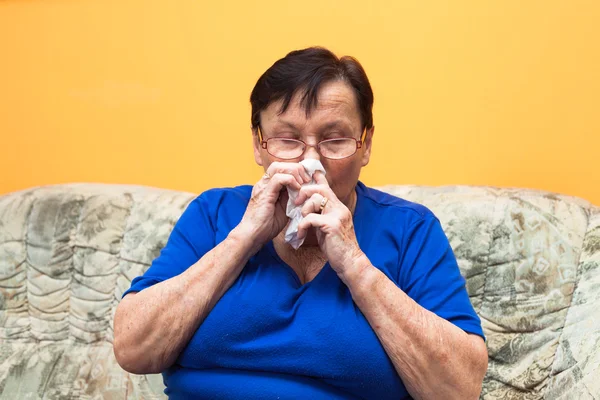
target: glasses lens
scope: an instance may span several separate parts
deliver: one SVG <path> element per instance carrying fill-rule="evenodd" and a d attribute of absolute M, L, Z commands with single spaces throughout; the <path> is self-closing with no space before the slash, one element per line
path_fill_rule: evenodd
<path fill-rule="evenodd" d="M 345 158 L 351 156 L 356 152 L 357 148 L 357 144 L 356 140 L 349 138 L 341 138 L 339 139 L 333 139 L 324 141 L 319 144 L 319 149 L 322 156 L 332 159 L 340 159 Z"/>
<path fill-rule="evenodd" d="M 291 159 L 300 157 L 304 151 L 304 144 L 300 141 L 292 139 L 273 138 L 268 140 L 267 141 L 267 151 L 275 157 L 283 159 Z"/>

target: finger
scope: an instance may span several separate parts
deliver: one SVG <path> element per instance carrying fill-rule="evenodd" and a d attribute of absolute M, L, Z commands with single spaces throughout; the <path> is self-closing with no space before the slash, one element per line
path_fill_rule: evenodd
<path fill-rule="evenodd" d="M 305 182 L 306 183 L 310 182 L 312 179 L 311 177 L 303 166 L 302 165 L 302 170 L 301 168 L 303 178 Z"/>
<path fill-rule="evenodd" d="M 304 217 L 311 213 L 321 213 L 321 209 L 320 206 L 322 201 L 324 197 L 320 194 L 316 193 L 309 198 L 303 205 L 301 209 L 301 213 L 303 217 Z"/>
<path fill-rule="evenodd" d="M 279 207 L 283 213 L 284 214 L 286 213 L 287 205 L 289 198 L 287 191 L 288 190 L 284 190 L 280 192 L 280 194 L 279 198 L 276 203 L 276 207 Z"/>
<path fill-rule="evenodd" d="M 301 185 L 305 183 L 301 171 L 301 169 L 291 167 L 281 172 L 286 173 L 293 175 L 295 178 L 299 183 Z"/>
<path fill-rule="evenodd" d="M 298 196 L 297 196 L 295 204 L 297 205 L 302 204 L 309 198 L 316 193 L 322 194 L 321 195 L 328 198 L 328 201 L 333 201 L 337 200 L 337 196 L 333 192 L 329 186 L 317 184 L 318 185 L 313 185 L 303 186 L 299 192 Z"/>
<path fill-rule="evenodd" d="M 302 178 L 298 169 L 291 166 L 290 165 L 286 166 L 277 165 L 275 166 L 271 165 L 268 169 L 267 172 L 270 176 L 274 176 L 276 174 L 288 174 L 294 177 L 298 183 L 302 184 L 304 183 Z"/>
<path fill-rule="evenodd" d="M 280 162 L 273 162 L 267 170 L 267 173 L 272 176 L 278 173 L 285 173 L 294 176 L 297 181 L 301 184 L 305 183 L 303 174 L 304 170 L 304 167 L 298 163 Z"/>
<path fill-rule="evenodd" d="M 321 184 L 324 185 L 329 186 L 328 182 L 325 175 L 322 171 L 315 171 L 314 175 L 313 173 L 313 178 L 317 184 Z"/>
<path fill-rule="evenodd" d="M 302 219 L 298 226 L 298 230 L 297 235 L 298 238 L 304 238 L 307 233 L 309 228 L 314 227 L 319 229 L 326 226 L 329 222 L 329 217 L 320 214 L 310 213 L 306 217 Z"/>
<path fill-rule="evenodd" d="M 281 173 L 277 173 L 271 177 L 268 182 L 267 187 L 271 189 L 269 191 L 272 193 L 276 193 L 280 192 L 283 188 L 290 187 L 296 190 L 301 190 L 301 185 L 293 175 Z"/>
<path fill-rule="evenodd" d="M 302 182 L 300 183 L 307 183 L 311 181 L 312 179 L 302 164 L 298 163 L 289 163 L 292 164 L 298 169 L 298 172 L 301 178 L 302 178 Z"/>

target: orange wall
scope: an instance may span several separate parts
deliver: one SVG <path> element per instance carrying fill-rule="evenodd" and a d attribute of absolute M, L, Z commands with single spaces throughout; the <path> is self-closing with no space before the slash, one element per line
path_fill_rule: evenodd
<path fill-rule="evenodd" d="M 579 196 L 600 205 L 600 1 L 403 1 L 325 0 L 237 2 L 202 1 L 80 0 L 0 1 L 0 193 L 43 184 L 83 181 L 142 184 L 198 192 L 211 187 L 255 182 L 262 174 L 252 161 L 248 96 L 258 76 L 277 59 L 293 49 L 320 43 L 338 53 L 354 55 L 363 63 L 372 82 L 376 97 L 374 156 L 361 178 L 368 184 L 476 184 L 538 188 Z"/>

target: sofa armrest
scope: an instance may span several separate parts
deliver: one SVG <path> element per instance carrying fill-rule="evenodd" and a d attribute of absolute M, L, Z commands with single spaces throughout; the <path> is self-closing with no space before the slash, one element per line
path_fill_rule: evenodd
<path fill-rule="evenodd" d="M 556 355 L 545 393 L 544 398 L 549 399 L 594 399 L 600 397 L 600 323 L 600 257 L 600 207 L 591 207 L 589 215 L 589 221 L 577 270 L 577 281 L 571 304 L 567 314 L 564 328 L 558 344 Z"/>

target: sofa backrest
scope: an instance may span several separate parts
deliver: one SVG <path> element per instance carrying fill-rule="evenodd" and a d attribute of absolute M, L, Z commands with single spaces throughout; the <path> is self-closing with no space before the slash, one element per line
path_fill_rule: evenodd
<path fill-rule="evenodd" d="M 598 352 L 600 329 L 593 321 L 600 321 L 600 209 L 580 199 L 537 191 L 457 186 L 448 187 L 388 186 L 380 189 L 428 207 L 438 216 L 455 252 L 473 304 L 481 319 L 487 339 L 490 362 L 482 396 L 486 398 L 505 398 L 527 396 L 531 398 L 556 398 L 566 393 L 579 393 L 600 388 L 590 375 L 590 371 L 599 371 L 600 359 Z M 70 341 L 83 344 L 113 341 L 112 321 L 116 306 L 131 280 L 145 271 L 164 245 L 173 226 L 189 202 L 194 198 L 193 194 L 145 187 L 95 184 L 68 184 L 33 189 L 0 196 L 0 340 L 5 341 Z M 7 361 L 0 356 L 0 365 Z"/>
<path fill-rule="evenodd" d="M 112 341 L 112 320 L 116 305 L 133 278 L 143 273 L 164 246 L 172 228 L 186 206 L 194 198 L 192 194 L 140 187 L 112 185 L 74 184 L 39 188 L 7 195 L 0 197 L 0 282 L 2 294 L 2 323 L 0 327 L 0 336 L 3 340 L 24 339 L 35 341 L 72 339 L 77 342 L 90 343 L 101 341 Z"/>

